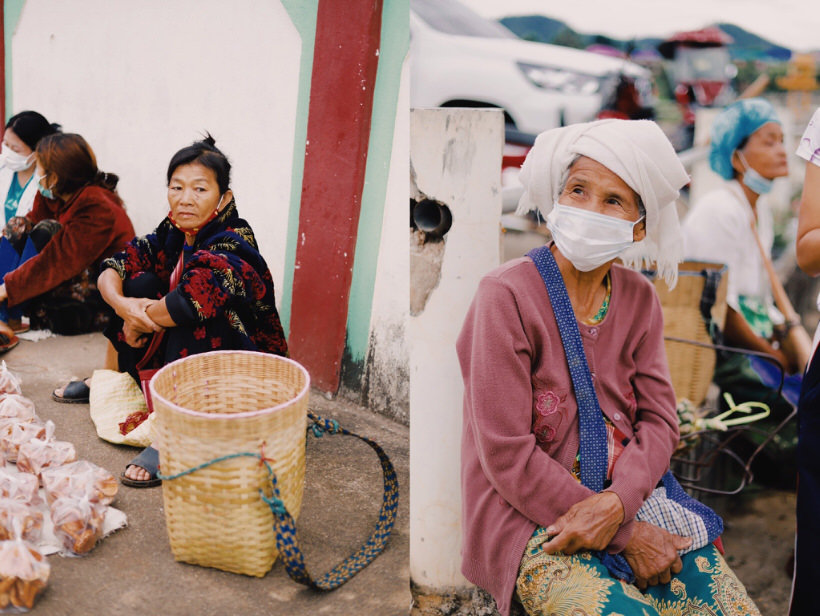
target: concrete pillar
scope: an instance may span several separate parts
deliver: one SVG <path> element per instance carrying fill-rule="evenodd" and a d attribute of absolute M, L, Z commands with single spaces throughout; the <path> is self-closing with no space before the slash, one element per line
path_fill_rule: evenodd
<path fill-rule="evenodd" d="M 481 276 L 500 263 L 501 163 L 504 135 L 503 115 L 500 110 L 450 109 L 411 109 L 410 126 L 411 218 L 415 212 L 417 229 L 410 228 L 410 277 L 411 313 L 408 330 L 410 354 L 410 473 L 410 577 L 422 593 L 466 590 L 470 586 L 460 573 L 461 552 L 460 455 L 463 386 L 454 344 Z"/>

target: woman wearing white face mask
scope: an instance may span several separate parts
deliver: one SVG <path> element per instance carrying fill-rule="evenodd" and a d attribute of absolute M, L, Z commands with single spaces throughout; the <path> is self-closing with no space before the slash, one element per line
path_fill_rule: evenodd
<path fill-rule="evenodd" d="M 18 239 L 7 236 L 0 239 L 0 330 L 0 344 L 5 350 L 17 343 L 10 323 L 16 309 L 28 315 L 33 329 L 47 329 L 60 334 L 76 334 L 102 330 L 106 320 L 107 309 L 96 290 L 95 282 L 100 261 L 120 250 L 134 235 L 133 226 L 116 191 L 118 176 L 98 169 L 93 150 L 80 135 L 59 132 L 38 141 L 36 152 L 37 172 L 31 181 L 37 185 L 38 193 L 31 211 L 15 220 L 20 222 Z M 14 244 L 18 241 L 23 245 L 19 251 Z"/>
<path fill-rule="evenodd" d="M 4 226 L 15 216 L 23 216 L 31 210 L 37 190 L 36 181 L 32 180 L 35 170 L 35 150 L 38 142 L 44 137 L 59 132 L 61 125 L 50 123 L 39 113 L 32 111 L 23 111 L 10 118 L 6 125 L 3 136 L 2 151 L 0 151 L 0 193 L 4 198 Z"/>
<path fill-rule="evenodd" d="M 759 237 L 764 252 L 770 261 L 774 237 L 773 218 L 766 196 L 771 190 L 774 179 L 788 175 L 788 164 L 781 124 L 774 107 L 767 100 L 757 98 L 737 101 L 716 116 L 712 125 L 709 158 L 711 169 L 727 181 L 694 203 L 682 224 L 685 256 L 690 259 L 726 264 L 728 268 L 727 314 L 723 339 L 726 344 L 775 356 L 791 375 L 786 378 L 782 397 L 777 394 L 781 373 L 768 361 L 739 354 L 719 354 L 714 379 L 723 392 L 731 393 L 737 403 L 751 400 L 767 403 L 772 408 L 772 415 L 757 427 L 772 428 L 791 413 L 798 400 L 804 366 L 789 346 L 781 344 L 790 326 L 773 302 L 771 285 L 755 235 Z M 792 422 L 780 432 L 777 444 L 766 448 L 753 467 L 756 481 L 784 488 L 793 487 L 796 476 L 794 449 L 796 445 L 796 422 Z"/>
<path fill-rule="evenodd" d="M 723 524 L 713 511 L 693 505 L 704 514 L 692 527 L 662 525 L 646 501 L 657 504 L 665 498 L 656 488 L 662 479 L 666 495 L 674 491 L 667 472 L 679 437 L 675 400 L 665 356 L 661 305 L 652 285 L 642 274 L 614 262 L 618 257 L 634 268 L 650 262 L 670 286 L 675 284 L 682 252 L 675 200 L 689 178 L 662 130 L 651 121 L 606 120 L 551 130 L 538 137 L 520 173 L 525 192 L 518 212 L 540 209 L 555 241 L 489 273 L 480 284 L 456 345 L 465 386 L 462 449 L 462 574 L 494 596 L 500 612 L 506 616 L 515 597 L 529 614 L 681 614 L 705 610 L 718 615 L 759 613 L 714 546 Z M 722 598 L 731 586 L 732 601 Z"/>

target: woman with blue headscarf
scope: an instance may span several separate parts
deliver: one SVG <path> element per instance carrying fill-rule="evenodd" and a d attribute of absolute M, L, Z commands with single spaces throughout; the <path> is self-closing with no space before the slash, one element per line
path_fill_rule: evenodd
<path fill-rule="evenodd" d="M 724 392 L 731 393 L 736 402 L 753 400 L 768 404 L 772 411 L 769 428 L 776 425 L 790 413 L 797 401 L 803 367 L 781 344 L 790 325 L 776 308 L 772 299 L 771 287 L 757 238 L 766 257 L 770 261 L 774 235 L 772 213 L 765 197 L 771 190 L 774 179 L 788 175 L 788 164 L 781 124 L 773 106 L 766 100 L 757 98 L 737 101 L 722 111 L 715 119 L 712 127 L 709 157 L 710 166 L 726 182 L 697 201 L 683 222 L 684 252 L 688 259 L 727 264 L 728 268 L 727 314 L 723 341 L 729 345 L 774 356 L 792 375 L 788 380 L 782 396 L 777 395 L 780 373 L 767 361 L 739 354 L 719 354 L 714 380 Z M 793 484 L 796 473 L 793 454 L 796 443 L 796 426 L 792 423 L 779 434 L 779 457 L 775 468 L 769 463 L 755 468 L 756 477 L 766 482 Z M 771 477 L 763 476 L 768 472 L 778 473 Z"/>

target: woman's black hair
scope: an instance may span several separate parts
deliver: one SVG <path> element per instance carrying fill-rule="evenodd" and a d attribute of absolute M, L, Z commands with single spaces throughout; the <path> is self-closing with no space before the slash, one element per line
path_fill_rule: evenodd
<path fill-rule="evenodd" d="M 39 113 L 34 111 L 23 111 L 9 118 L 5 128 L 12 130 L 31 150 L 35 150 L 39 141 L 44 137 L 60 132 L 61 126 L 55 123 L 49 123 L 47 119 Z"/>
<path fill-rule="evenodd" d="M 735 149 L 735 152 L 744 150 L 748 143 L 751 135 L 747 135 L 747 136 L 743 138 Z M 741 173 L 733 167 L 733 178 L 736 179 L 740 177 Z M 732 155 L 734 157 L 734 151 Z"/>
<path fill-rule="evenodd" d="M 206 132 L 205 139 L 197 141 L 175 153 L 169 164 L 167 172 L 167 183 L 170 184 L 173 173 L 179 166 L 196 163 L 210 169 L 214 174 L 221 194 L 225 193 L 230 187 L 230 175 L 231 165 L 226 156 L 216 147 L 214 138 Z"/>

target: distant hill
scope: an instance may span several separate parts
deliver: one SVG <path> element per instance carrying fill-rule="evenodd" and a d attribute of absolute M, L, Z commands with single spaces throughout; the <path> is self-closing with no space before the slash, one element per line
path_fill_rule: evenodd
<path fill-rule="evenodd" d="M 730 47 L 730 53 L 734 59 L 751 60 L 766 56 L 774 59 L 786 61 L 791 57 L 791 50 L 773 43 L 736 25 L 719 22 L 716 26 L 734 39 L 734 43 Z"/>
<path fill-rule="evenodd" d="M 619 39 L 597 34 L 581 34 L 562 21 L 539 15 L 503 17 L 499 21 L 521 39 L 561 45 L 583 49 L 593 44 L 605 44 L 630 53 L 637 50 L 656 50 L 658 45 L 663 39 L 659 37 L 648 37 L 629 40 Z M 785 61 L 791 57 L 791 51 L 733 24 L 720 23 L 715 25 L 732 37 L 735 42 L 729 46 L 730 55 L 735 59 L 744 60 L 767 59 Z"/>

